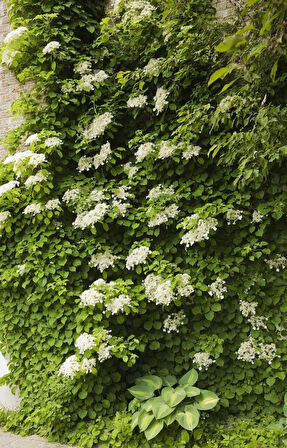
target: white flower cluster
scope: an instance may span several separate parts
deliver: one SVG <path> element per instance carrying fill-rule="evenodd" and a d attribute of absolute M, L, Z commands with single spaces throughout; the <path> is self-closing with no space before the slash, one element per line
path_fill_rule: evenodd
<path fill-rule="evenodd" d="M 104 201 L 106 198 L 103 190 L 99 190 L 96 189 L 92 190 L 89 196 L 89 200 L 92 201 L 97 202 Z"/>
<path fill-rule="evenodd" d="M 96 359 L 92 358 L 89 359 L 85 358 L 84 358 L 81 365 L 81 370 L 83 370 L 86 374 L 91 373 L 92 373 L 92 369 L 96 366 Z"/>
<path fill-rule="evenodd" d="M 93 74 L 84 74 L 78 82 L 77 87 L 76 86 L 77 91 L 84 91 L 82 90 L 89 91 L 94 90 L 94 83 L 101 83 L 105 81 L 108 77 L 107 72 L 106 74 L 103 70 L 99 70 L 99 71 Z"/>
<path fill-rule="evenodd" d="M 134 0 L 136 1 L 129 2 L 127 5 L 128 8 L 122 19 L 124 23 L 126 23 L 131 20 L 138 22 L 144 19 L 151 17 L 152 14 L 155 9 L 155 7 L 145 0 Z"/>
<path fill-rule="evenodd" d="M 176 145 L 175 145 L 169 141 L 164 141 L 163 139 L 160 144 L 158 156 L 158 159 L 164 159 L 173 155 L 176 149 L 177 149 Z"/>
<path fill-rule="evenodd" d="M 58 375 L 62 375 L 73 379 L 75 377 L 76 373 L 80 371 L 81 367 L 81 366 L 77 359 L 76 355 L 73 355 L 66 359 L 66 360 L 61 366 L 59 370 Z"/>
<path fill-rule="evenodd" d="M 20 151 L 15 153 L 15 154 L 7 156 L 4 160 L 3 163 L 4 165 L 12 163 L 18 165 L 25 160 L 30 157 L 34 154 L 32 151 L 28 150 L 26 151 Z"/>
<path fill-rule="evenodd" d="M 95 337 L 87 333 L 82 333 L 77 339 L 75 343 L 75 347 L 79 349 L 80 354 L 82 354 L 86 351 L 92 349 L 95 345 Z"/>
<path fill-rule="evenodd" d="M 13 62 L 16 55 L 21 53 L 19 51 L 10 49 L 5 49 L 2 54 L 2 57 L 1 62 L 9 67 Z"/>
<path fill-rule="evenodd" d="M 140 95 L 136 97 L 131 97 L 127 102 L 127 106 L 131 108 L 142 108 L 147 102 L 147 96 L 145 95 Z"/>
<path fill-rule="evenodd" d="M 93 162 L 95 169 L 97 169 L 106 162 L 112 153 L 110 143 L 108 142 L 101 146 L 100 153 L 94 156 Z"/>
<path fill-rule="evenodd" d="M 0 188 L 0 197 L 9 191 L 10 191 L 20 185 L 18 181 L 8 181 L 10 182 L 1 185 Z"/>
<path fill-rule="evenodd" d="M 103 293 L 102 292 L 97 290 L 95 286 L 97 286 L 97 285 L 96 281 L 89 289 L 84 291 L 80 296 L 80 302 L 82 306 L 94 306 L 99 303 L 103 303 L 104 297 Z"/>
<path fill-rule="evenodd" d="M 110 358 L 111 358 L 111 350 L 115 347 L 110 345 L 106 342 L 103 342 L 99 347 L 97 352 L 98 354 L 98 358 L 101 363 Z"/>
<path fill-rule="evenodd" d="M 156 303 L 156 305 L 164 305 L 168 306 L 176 297 L 173 291 L 172 285 L 170 280 L 165 280 L 159 275 L 150 274 L 144 279 L 145 292 L 147 296 L 148 300 Z"/>
<path fill-rule="evenodd" d="M 26 27 L 22 26 L 8 33 L 4 40 L 4 43 L 8 44 L 15 40 L 19 39 L 22 35 L 28 31 L 28 30 Z"/>
<path fill-rule="evenodd" d="M 58 49 L 61 45 L 58 41 L 51 41 L 43 48 L 42 52 L 45 54 L 49 54 L 53 52 Z"/>
<path fill-rule="evenodd" d="M 148 63 L 143 69 L 144 74 L 152 77 L 155 76 L 159 76 L 161 65 L 161 61 L 162 60 L 158 59 L 151 58 Z"/>
<path fill-rule="evenodd" d="M 153 153 L 154 149 L 154 144 L 150 142 L 147 142 L 140 145 L 136 153 L 135 152 L 136 160 L 138 163 L 142 161 L 152 153 Z"/>
<path fill-rule="evenodd" d="M 178 214 L 180 212 L 179 208 L 176 204 L 172 204 L 164 208 L 162 212 L 157 213 L 150 218 L 148 224 L 149 227 L 154 227 L 162 224 L 167 222 L 170 218 L 175 218 Z"/>
<path fill-rule="evenodd" d="M 46 147 L 55 147 L 60 146 L 63 142 L 60 138 L 56 137 L 50 137 L 46 139 L 44 143 Z"/>
<path fill-rule="evenodd" d="M 240 301 L 240 309 L 241 313 L 244 317 L 248 317 L 251 313 L 251 315 L 255 315 L 256 313 L 256 309 L 259 303 L 255 302 Z"/>
<path fill-rule="evenodd" d="M 6 212 L 0 212 L 0 230 L 1 232 L 4 228 L 6 223 L 11 216 L 11 213 L 8 211 L 4 211 Z"/>
<path fill-rule="evenodd" d="M 114 199 L 111 205 L 114 210 L 113 211 L 114 216 L 125 216 L 128 208 L 129 204 L 121 201 L 117 199 Z"/>
<path fill-rule="evenodd" d="M 43 182 L 47 180 L 47 176 L 43 174 L 44 173 L 40 171 L 35 175 L 31 175 L 33 176 L 28 177 L 24 184 L 26 187 L 30 187 L 35 185 L 38 183 Z"/>
<path fill-rule="evenodd" d="M 182 154 L 182 158 L 186 160 L 188 160 L 194 157 L 198 156 L 201 150 L 201 147 L 199 146 L 190 146 L 184 150 Z"/>
<path fill-rule="evenodd" d="M 153 111 L 154 110 L 155 111 L 157 115 L 162 112 L 167 105 L 168 105 L 168 101 L 166 100 L 169 94 L 170 93 L 161 87 L 159 87 L 156 92 L 156 94 L 154 98 L 155 104 Z"/>
<path fill-rule="evenodd" d="M 210 239 L 209 238 L 209 234 L 211 230 L 216 231 L 217 229 L 218 221 L 214 218 L 208 218 L 204 220 L 203 219 L 199 219 L 197 223 L 195 224 L 193 229 L 192 229 L 184 235 L 183 236 L 181 240 L 181 244 L 183 244 L 187 247 L 191 246 L 195 243 L 201 241 Z"/>
<path fill-rule="evenodd" d="M 24 209 L 23 214 L 33 214 L 33 216 L 37 215 L 38 214 L 42 211 L 42 205 L 39 203 L 33 203 L 29 205 Z"/>
<path fill-rule="evenodd" d="M 136 166 L 131 164 L 133 163 L 129 162 L 123 165 L 124 172 L 125 171 L 127 174 L 129 179 L 133 177 L 137 172 L 140 169 Z"/>
<path fill-rule="evenodd" d="M 177 291 L 180 296 L 187 297 L 191 295 L 194 291 L 194 289 L 190 282 L 191 280 L 191 278 L 189 274 L 183 273 L 185 274 L 178 274 L 176 277 L 177 281 L 178 279 L 179 284 L 177 287 Z"/>
<path fill-rule="evenodd" d="M 259 351 L 260 349 L 259 355 L 259 359 L 263 360 L 268 362 L 268 364 L 271 364 L 273 360 L 277 357 L 281 357 L 276 354 L 276 346 L 274 343 L 268 344 L 259 343 Z"/>
<path fill-rule="evenodd" d="M 226 218 L 228 222 L 228 225 L 233 224 L 234 224 L 238 221 L 242 220 L 243 215 L 241 214 L 243 213 L 241 210 L 229 209 L 226 214 Z"/>
<path fill-rule="evenodd" d="M 134 269 L 134 267 L 140 264 L 144 264 L 145 263 L 148 256 L 152 253 L 150 249 L 146 246 L 141 246 L 132 250 L 132 251 L 128 256 L 126 260 L 126 268 L 129 270 Z"/>
<path fill-rule="evenodd" d="M 55 198 L 57 199 L 52 199 L 47 202 L 45 206 L 46 209 L 49 210 L 54 210 L 60 207 L 61 204 L 59 199 Z"/>
<path fill-rule="evenodd" d="M 207 370 L 211 364 L 215 363 L 215 360 L 213 360 L 208 352 L 199 352 L 194 355 L 193 359 L 194 365 L 195 363 L 200 371 L 203 370 L 201 369 Z"/>
<path fill-rule="evenodd" d="M 208 292 L 212 297 L 213 295 L 221 299 L 224 299 L 224 295 L 227 291 L 227 288 L 224 286 L 226 282 L 222 279 L 219 276 L 213 283 L 209 285 L 210 291 Z"/>
<path fill-rule="evenodd" d="M 151 200 L 156 199 L 164 195 L 167 196 L 173 196 L 175 192 L 173 187 L 172 186 L 166 187 L 164 187 L 160 184 L 155 187 L 151 189 L 146 197 L 147 199 Z"/>
<path fill-rule="evenodd" d="M 79 160 L 78 163 L 78 168 L 77 168 L 79 172 L 88 171 L 91 169 L 93 162 L 93 157 L 82 156 Z"/>
<path fill-rule="evenodd" d="M 22 275 L 23 275 L 24 271 L 25 271 L 26 265 L 24 264 L 20 265 L 17 265 L 17 271 L 16 269 L 17 274 Z"/>
<path fill-rule="evenodd" d="M 37 133 L 30 135 L 25 141 L 25 145 L 28 146 L 33 144 L 34 143 L 38 142 L 40 138 L 39 137 L 38 133 Z"/>
<path fill-rule="evenodd" d="M 46 158 L 45 154 L 39 153 L 33 153 L 30 158 L 28 164 L 34 167 L 36 167 L 46 162 Z"/>
<path fill-rule="evenodd" d="M 114 266 L 114 263 L 119 257 L 112 254 L 110 250 L 106 250 L 105 252 L 96 254 L 91 257 L 91 263 L 94 267 L 98 268 L 100 272 L 102 272 L 112 266 Z"/>
<path fill-rule="evenodd" d="M 68 190 L 65 192 L 62 198 L 63 202 L 68 203 L 72 201 L 74 201 L 79 198 L 80 191 L 77 187 L 76 189 Z"/>
<path fill-rule="evenodd" d="M 276 254 L 273 259 L 267 260 L 265 260 L 270 269 L 275 269 L 278 273 L 280 270 L 281 269 L 285 269 L 287 262 L 287 258 L 284 256 L 280 254 Z"/>
<path fill-rule="evenodd" d="M 184 325 L 184 321 L 186 318 L 186 316 L 182 310 L 180 312 L 171 314 L 164 320 L 163 325 L 163 331 L 169 333 L 174 332 L 179 333 L 179 327 L 183 325 Z"/>
<path fill-rule="evenodd" d="M 111 312 L 112 315 L 116 314 L 121 311 L 122 312 L 124 312 L 124 307 L 129 307 L 131 303 L 131 298 L 127 295 L 122 294 L 112 299 L 111 300 L 111 301 L 105 304 L 106 310 Z"/>
<path fill-rule="evenodd" d="M 241 344 L 237 352 L 237 359 L 254 364 L 254 360 L 257 354 L 259 359 L 266 361 L 270 364 L 276 357 L 280 357 L 276 353 L 276 348 L 275 344 L 266 344 L 260 343 L 257 347 L 255 341 L 250 335 L 249 339 Z"/>
<path fill-rule="evenodd" d="M 253 213 L 252 217 L 252 221 L 253 223 L 257 223 L 261 222 L 264 216 L 264 215 L 259 212 L 260 211 L 255 210 Z"/>
<path fill-rule="evenodd" d="M 82 75 L 90 72 L 91 70 L 92 65 L 90 61 L 81 61 L 83 62 L 79 62 L 74 68 L 74 72 Z"/>
<path fill-rule="evenodd" d="M 263 316 L 251 316 L 248 320 L 248 321 L 251 325 L 253 329 L 254 330 L 258 330 L 262 329 L 267 330 L 268 326 L 267 328 L 266 322 L 268 321 L 268 318 Z"/>
<path fill-rule="evenodd" d="M 132 195 L 129 192 L 129 190 L 132 188 L 129 186 L 123 185 L 118 187 L 114 194 L 114 197 L 122 200 L 126 200 Z"/>
<path fill-rule="evenodd" d="M 91 124 L 83 131 L 83 137 L 89 140 L 94 139 L 98 137 L 103 134 L 104 134 L 106 127 L 112 122 L 113 116 L 111 113 L 107 112 L 103 114 L 95 117 Z"/>
<path fill-rule="evenodd" d="M 87 212 L 82 213 L 77 216 L 75 222 L 74 220 L 73 225 L 75 228 L 79 228 L 83 230 L 88 227 L 94 227 L 94 225 L 104 217 L 107 211 L 108 207 L 109 206 L 105 203 L 98 203 L 94 208 L 94 209 Z"/>

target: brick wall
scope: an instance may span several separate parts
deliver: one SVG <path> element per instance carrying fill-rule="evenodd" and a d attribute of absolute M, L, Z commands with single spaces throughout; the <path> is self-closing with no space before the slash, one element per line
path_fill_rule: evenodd
<path fill-rule="evenodd" d="M 214 0 L 215 5 L 217 9 L 217 15 L 219 18 L 223 18 L 227 17 L 230 11 L 230 6 L 231 8 L 230 1 L 228 0 Z"/>

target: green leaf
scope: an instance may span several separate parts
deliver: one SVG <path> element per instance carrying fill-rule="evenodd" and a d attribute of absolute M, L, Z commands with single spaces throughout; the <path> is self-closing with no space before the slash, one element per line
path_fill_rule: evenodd
<path fill-rule="evenodd" d="M 191 405 L 187 405 L 186 407 L 185 405 L 184 411 L 181 411 L 177 412 L 176 419 L 179 424 L 185 429 L 192 431 L 198 424 L 200 415 L 198 411 L 195 407 Z"/>
<path fill-rule="evenodd" d="M 142 384 L 138 384 L 127 390 L 132 394 L 130 395 L 132 395 L 140 400 L 146 400 L 154 396 L 154 389 L 145 384 L 141 383 Z"/>
<path fill-rule="evenodd" d="M 278 67 L 278 59 L 274 64 L 271 70 L 270 74 L 271 80 L 274 82 L 275 81 Z"/>
<path fill-rule="evenodd" d="M 179 383 L 181 385 L 185 385 L 187 384 L 192 385 L 196 383 L 198 379 L 198 374 L 196 370 L 195 369 L 191 369 L 191 370 L 187 372 L 184 376 L 180 378 Z"/>
<path fill-rule="evenodd" d="M 236 34 L 235 35 L 229 36 L 224 39 L 224 41 L 219 44 L 215 49 L 219 52 L 228 52 L 236 48 L 240 42 L 241 43 L 244 39 L 244 37 Z"/>
<path fill-rule="evenodd" d="M 191 397 L 198 396 L 200 394 L 201 390 L 198 388 L 188 384 L 186 385 L 183 386 L 183 387 L 186 393 L 186 396 L 190 398 Z"/>
<path fill-rule="evenodd" d="M 176 418 L 176 416 L 178 411 L 174 408 L 175 410 L 171 413 L 173 414 L 168 415 L 165 419 L 165 421 L 164 419 L 166 425 L 168 426 L 174 422 Z"/>
<path fill-rule="evenodd" d="M 137 384 L 143 383 L 147 385 L 155 390 L 160 389 L 162 386 L 162 380 L 160 377 L 153 375 L 149 375 L 151 376 L 146 376 L 138 378 L 136 381 Z"/>
<path fill-rule="evenodd" d="M 215 71 L 211 76 L 208 82 L 208 86 L 212 85 L 215 82 L 220 79 L 223 79 L 233 70 L 234 66 L 232 65 L 228 65 L 228 66 L 221 68 Z"/>
<path fill-rule="evenodd" d="M 149 412 L 141 411 L 138 417 L 138 425 L 140 429 L 140 431 L 145 431 L 153 420 L 154 420 L 154 417 L 152 413 L 147 413 Z"/>
<path fill-rule="evenodd" d="M 200 395 L 196 398 L 196 401 L 195 406 L 200 410 L 209 410 L 214 408 L 217 404 L 219 400 L 219 397 L 213 392 L 206 390 L 201 390 L 201 391 Z"/>
<path fill-rule="evenodd" d="M 224 85 L 220 92 L 221 93 L 222 93 L 228 90 L 238 79 L 237 77 L 236 79 L 235 79 L 229 83 Z"/>
<path fill-rule="evenodd" d="M 157 436 L 163 428 L 163 424 L 164 425 L 163 421 L 153 421 L 145 432 L 145 436 L 147 440 L 150 440 Z"/>
<path fill-rule="evenodd" d="M 177 382 L 177 380 L 175 376 L 168 375 L 163 378 L 163 385 L 166 386 L 170 386 L 170 387 L 174 386 Z"/>
<path fill-rule="evenodd" d="M 161 419 L 167 416 L 173 412 L 173 409 L 165 403 L 161 397 L 156 397 L 152 402 L 152 411 L 154 415 L 157 420 Z"/>
<path fill-rule="evenodd" d="M 131 420 L 131 424 L 132 430 L 138 425 L 138 421 L 140 413 L 141 412 L 137 412 L 133 414 Z"/>
<path fill-rule="evenodd" d="M 165 403 L 166 403 L 171 407 L 172 407 L 176 406 L 186 398 L 186 393 L 183 387 L 171 388 L 173 387 L 166 387 L 162 390 L 161 395 Z"/>

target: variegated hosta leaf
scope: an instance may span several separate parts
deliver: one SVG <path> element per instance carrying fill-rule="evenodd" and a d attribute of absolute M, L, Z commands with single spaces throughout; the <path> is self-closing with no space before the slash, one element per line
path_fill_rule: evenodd
<path fill-rule="evenodd" d="M 201 390 L 201 391 L 200 395 L 196 397 L 196 401 L 194 404 L 198 410 L 209 410 L 214 408 L 217 404 L 219 400 L 219 397 L 213 392 L 206 390 Z"/>

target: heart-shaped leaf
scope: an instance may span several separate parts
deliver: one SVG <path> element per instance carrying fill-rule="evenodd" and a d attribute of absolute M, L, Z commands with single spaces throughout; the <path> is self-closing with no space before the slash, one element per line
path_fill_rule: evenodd
<path fill-rule="evenodd" d="M 148 375 L 150 376 L 146 376 L 138 378 L 136 381 L 137 384 L 141 384 L 142 383 L 147 385 L 155 390 L 160 389 L 162 386 L 162 380 L 160 377 L 153 375 Z"/>
<path fill-rule="evenodd" d="M 168 426 L 174 422 L 176 418 L 177 412 L 177 410 L 174 410 L 172 413 L 165 418 L 165 422 L 167 426 Z"/>
<path fill-rule="evenodd" d="M 131 421 L 131 425 L 132 431 L 138 424 L 138 420 L 140 412 L 136 412 L 132 415 Z"/>
<path fill-rule="evenodd" d="M 210 410 L 214 408 L 217 404 L 219 400 L 219 397 L 213 392 L 206 390 L 201 390 L 201 392 L 199 396 L 197 396 L 196 401 L 194 404 L 198 410 Z"/>
<path fill-rule="evenodd" d="M 173 409 L 165 403 L 161 397 L 156 397 L 152 402 L 152 411 L 154 415 L 157 420 L 161 419 L 167 416 L 173 412 Z"/>
<path fill-rule="evenodd" d="M 154 420 L 154 415 L 151 413 L 147 413 L 149 412 L 141 411 L 138 417 L 138 425 L 141 431 L 145 431 L 153 420 Z"/>
<path fill-rule="evenodd" d="M 201 391 L 200 389 L 189 384 L 185 385 L 183 387 L 186 393 L 186 396 L 190 398 L 191 397 L 197 396 L 199 395 Z"/>
<path fill-rule="evenodd" d="M 186 405 L 184 411 L 181 411 L 177 412 L 176 419 L 181 426 L 185 429 L 192 431 L 198 424 L 200 415 L 198 411 L 195 407 L 191 405 Z"/>
<path fill-rule="evenodd" d="M 192 369 L 186 373 L 179 381 L 179 384 L 182 385 L 187 385 L 185 384 L 193 385 L 197 382 L 198 378 L 198 374 L 196 370 L 194 369 Z"/>
<path fill-rule="evenodd" d="M 164 425 L 163 421 L 153 421 L 147 429 L 146 428 L 145 435 L 147 440 L 151 440 L 152 439 L 158 435 L 162 429 Z"/>
<path fill-rule="evenodd" d="M 157 399 L 159 397 L 154 397 L 149 399 L 142 405 L 142 409 L 146 411 L 146 412 L 150 412 L 152 409 L 153 405 L 153 401 Z"/>
<path fill-rule="evenodd" d="M 163 385 L 166 386 L 172 387 L 173 386 L 177 383 L 177 380 L 175 376 L 168 375 L 163 378 Z"/>
<path fill-rule="evenodd" d="M 154 396 L 154 389 L 143 383 L 140 383 L 128 389 L 128 390 L 132 395 L 140 400 L 146 400 Z"/>
<path fill-rule="evenodd" d="M 186 397 L 186 393 L 183 387 L 171 388 L 173 387 L 166 387 L 162 389 L 161 395 L 165 403 L 172 407 L 176 406 L 183 401 Z"/>

